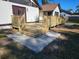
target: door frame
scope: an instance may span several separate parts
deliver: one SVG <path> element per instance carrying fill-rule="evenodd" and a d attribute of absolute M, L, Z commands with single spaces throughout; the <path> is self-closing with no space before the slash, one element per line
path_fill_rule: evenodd
<path fill-rule="evenodd" d="M 27 22 L 26 18 L 27 19 L 26 11 L 26 7 L 14 5 L 12 5 L 12 13 L 15 13 L 14 12 L 13 7 L 15 7 L 24 8 L 25 12 L 25 22 Z M 13 15 L 14 15 L 15 14 L 13 14 Z"/>

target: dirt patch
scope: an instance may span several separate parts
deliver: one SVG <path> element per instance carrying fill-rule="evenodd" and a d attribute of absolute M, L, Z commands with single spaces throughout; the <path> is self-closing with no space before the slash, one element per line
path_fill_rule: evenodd
<path fill-rule="evenodd" d="M 52 28 L 51 30 L 58 32 L 72 32 L 79 33 L 79 29 L 69 29 L 65 28 L 61 27 L 63 28 Z"/>
<path fill-rule="evenodd" d="M 0 45 L 1 45 L 5 46 L 10 44 L 11 42 L 12 41 L 4 40 L 0 40 Z"/>
<path fill-rule="evenodd" d="M 79 25 L 60 25 L 58 26 L 50 29 L 57 32 L 70 32 L 79 33 Z"/>
<path fill-rule="evenodd" d="M 0 48 L 0 58 L 2 59 L 6 59 L 10 54 L 10 50 L 4 47 Z"/>

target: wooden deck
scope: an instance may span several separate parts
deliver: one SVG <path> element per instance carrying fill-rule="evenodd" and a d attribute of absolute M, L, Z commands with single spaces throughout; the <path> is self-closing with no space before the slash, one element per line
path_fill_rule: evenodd
<path fill-rule="evenodd" d="M 48 25 L 47 20 L 45 20 L 41 22 L 28 23 L 25 21 L 24 17 L 18 16 L 12 16 L 12 27 L 13 27 L 15 32 L 16 32 L 15 29 L 16 30 L 22 33 L 22 34 L 31 35 L 31 36 L 36 34 L 45 33 L 48 31 L 48 27 L 47 23 Z"/>
<path fill-rule="evenodd" d="M 12 26 L 14 30 L 16 33 L 15 29 L 16 30 L 22 33 L 23 34 L 30 35 L 31 36 L 42 33 L 45 33 L 49 31 L 49 28 L 60 24 L 63 23 L 64 23 L 64 19 L 60 17 L 54 16 L 44 16 L 43 20 L 40 22 L 40 19 L 39 22 L 29 23 L 25 21 L 27 20 L 23 19 L 26 17 L 21 16 L 17 16 L 13 15 L 12 18 Z"/>

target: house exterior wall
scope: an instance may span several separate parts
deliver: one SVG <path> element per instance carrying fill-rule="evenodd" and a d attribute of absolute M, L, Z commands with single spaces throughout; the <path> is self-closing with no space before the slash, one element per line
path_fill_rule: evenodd
<path fill-rule="evenodd" d="M 43 11 L 40 10 L 39 16 L 39 20 L 43 20 L 43 15 L 44 17 Z"/>
<path fill-rule="evenodd" d="M 27 9 L 27 22 L 33 22 L 38 20 L 39 16 L 39 9 L 38 8 L 30 7 Z"/>
<path fill-rule="evenodd" d="M 1 1 L 0 4 L 0 24 L 6 24 L 11 23 L 11 21 L 12 9 L 11 5 L 7 2 L 5 2 Z"/>
<path fill-rule="evenodd" d="M 61 16 L 70 16 L 70 14 L 63 12 L 61 12 Z"/>
<path fill-rule="evenodd" d="M 59 16 L 60 15 L 60 11 L 58 6 L 53 10 L 52 14 L 54 17 L 55 13 L 55 12 L 59 12 Z"/>
<path fill-rule="evenodd" d="M 35 7 L 28 6 L 15 3 L 4 1 L 0 1 L 0 24 L 4 24 L 13 23 L 11 22 L 12 20 L 11 15 L 13 15 L 12 6 L 13 5 L 24 7 L 26 8 L 26 16 L 27 20 L 26 18 L 27 22 L 31 22 L 29 21 L 33 22 L 36 21 L 39 16 L 39 9 Z"/>

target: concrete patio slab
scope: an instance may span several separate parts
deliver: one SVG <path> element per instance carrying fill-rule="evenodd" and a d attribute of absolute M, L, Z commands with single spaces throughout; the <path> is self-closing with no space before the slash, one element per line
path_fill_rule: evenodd
<path fill-rule="evenodd" d="M 29 37 L 29 36 L 23 35 L 19 33 L 9 34 L 9 35 L 7 35 L 8 36 L 8 38 L 10 38 L 13 39 L 15 42 L 17 42 L 25 46 L 33 51 L 35 51 L 36 53 L 41 52 L 44 49 L 44 47 L 46 47 L 47 45 L 53 41 L 56 40 L 57 37 L 57 35 L 54 33 L 56 35 L 56 37 L 53 36 L 48 36 L 49 35 L 43 34 L 39 36 L 36 36 L 36 37 Z M 59 36 L 59 35 L 58 35 Z"/>

